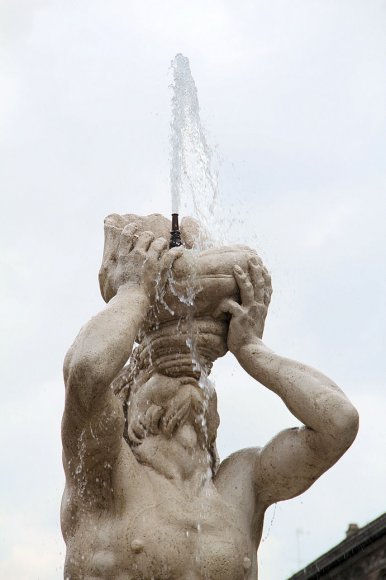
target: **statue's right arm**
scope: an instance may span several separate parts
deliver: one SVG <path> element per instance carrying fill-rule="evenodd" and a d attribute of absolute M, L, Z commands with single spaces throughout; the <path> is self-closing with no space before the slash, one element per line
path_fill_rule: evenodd
<path fill-rule="evenodd" d="M 164 254 L 168 243 L 162 238 L 154 239 L 152 232 L 144 232 L 137 235 L 135 226 L 129 224 L 122 231 L 108 224 L 105 229 L 108 251 L 104 256 L 103 271 L 105 288 L 109 288 L 108 305 L 104 310 L 92 318 L 81 330 L 66 356 L 64 366 L 64 375 L 66 390 L 65 410 L 62 425 L 62 433 L 65 467 L 68 476 L 74 475 L 77 469 L 90 468 L 105 461 L 112 462 L 118 455 L 122 445 L 124 421 L 122 405 L 112 391 L 110 385 L 130 357 L 135 339 L 144 321 L 155 294 L 155 281 L 171 264 L 176 255 L 171 252 Z"/>
<path fill-rule="evenodd" d="M 149 298 L 143 289 L 122 285 L 104 310 L 92 318 L 81 330 L 66 356 L 64 364 L 64 374 L 66 393 L 65 410 L 63 420 L 63 440 L 65 455 L 79 454 L 79 439 L 88 440 L 90 426 L 95 440 L 103 445 L 108 441 L 113 448 L 119 446 L 123 430 L 123 420 L 122 406 L 110 388 L 111 383 L 127 361 L 131 353 L 135 338 L 146 315 L 149 307 Z"/>
<path fill-rule="evenodd" d="M 67 398 L 73 398 L 79 404 L 85 413 L 89 414 L 92 410 L 109 391 L 110 384 L 127 361 L 131 353 L 135 338 L 143 322 L 149 308 L 149 298 L 141 288 L 136 288 L 121 286 L 106 308 L 95 316 L 82 328 L 66 356 L 64 363 L 64 375 Z"/>

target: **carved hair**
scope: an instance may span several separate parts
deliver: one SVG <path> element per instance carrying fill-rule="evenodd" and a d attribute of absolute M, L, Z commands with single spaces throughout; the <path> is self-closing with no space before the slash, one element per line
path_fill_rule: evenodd
<path fill-rule="evenodd" d="M 131 412 L 131 405 L 135 403 L 135 396 L 154 374 L 154 367 L 142 368 L 141 361 L 139 355 L 141 348 L 137 347 L 134 351 L 129 363 L 122 370 L 113 382 L 111 387 L 115 395 L 121 400 L 125 418 L 124 437 L 134 452 L 148 432 L 153 435 L 164 432 L 162 419 L 172 406 L 184 408 L 184 412 L 178 422 L 180 426 L 190 416 L 202 443 L 210 453 L 212 473 L 215 474 L 219 465 L 219 458 L 216 446 L 216 438 L 219 421 L 216 395 L 213 387 L 202 390 L 203 396 L 195 397 L 195 393 L 199 388 L 194 389 L 191 385 L 183 392 L 184 386 L 177 387 L 176 396 L 169 397 L 165 404 L 157 406 L 149 401 L 146 410 Z M 146 411 L 153 406 L 151 418 Z M 174 373 L 170 375 L 162 372 L 163 376 L 175 377 Z M 182 395 L 177 402 L 177 397 L 180 393 Z"/>

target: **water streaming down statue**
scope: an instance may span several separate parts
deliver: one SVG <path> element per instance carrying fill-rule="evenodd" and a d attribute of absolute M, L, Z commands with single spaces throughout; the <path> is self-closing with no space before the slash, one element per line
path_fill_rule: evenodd
<path fill-rule="evenodd" d="M 271 504 L 301 494 L 346 451 L 356 436 L 358 421 L 356 410 L 335 383 L 316 370 L 272 352 L 261 340 L 271 295 L 271 278 L 255 251 L 245 246 L 208 247 L 208 233 L 192 217 L 181 220 L 182 246 L 168 250 L 171 222 L 157 213 L 148 217 L 111 215 L 105 220 L 105 245 L 100 277 L 101 294 L 108 305 L 84 326 L 64 359 L 66 399 L 63 423 L 63 451 L 66 485 L 62 506 L 62 528 L 67 547 L 64 577 L 68 579 L 161 580 L 236 580 L 257 578 L 257 550 L 261 537 L 264 513 Z M 254 381 L 250 388 L 268 388 L 277 395 L 304 426 L 283 431 L 265 445 L 236 452 L 220 463 L 216 449 L 216 434 L 219 423 L 215 390 L 209 378 L 213 362 L 229 350 Z"/>

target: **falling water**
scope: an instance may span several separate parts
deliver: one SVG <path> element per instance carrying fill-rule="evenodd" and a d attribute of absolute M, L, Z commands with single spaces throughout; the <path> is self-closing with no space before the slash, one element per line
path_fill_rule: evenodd
<path fill-rule="evenodd" d="M 200 110 L 196 85 L 192 76 L 188 58 L 178 53 L 171 63 L 173 77 L 172 84 L 173 93 L 170 143 L 171 149 L 170 183 L 172 202 L 172 212 L 193 217 L 200 223 L 200 233 L 196 241 L 194 250 L 198 251 L 220 243 L 221 221 L 218 214 L 218 184 L 217 173 L 213 167 L 213 153 L 208 143 L 200 117 Z M 188 331 L 187 345 L 191 352 L 193 367 L 200 371 L 200 359 L 197 349 L 197 337 L 193 327 L 195 299 L 197 283 L 194 266 L 183 294 L 175 291 L 172 272 L 170 273 L 169 288 L 187 308 L 185 320 Z M 203 496 L 196 523 L 198 546 L 196 557 L 196 564 L 201 570 L 202 579 L 207 577 L 203 569 L 203 548 L 202 527 L 205 523 L 206 517 L 205 496 Z M 205 405 L 207 406 L 213 385 L 206 375 L 202 372 L 199 384 L 205 396 Z M 207 441 L 206 408 L 202 416 L 202 430 Z M 203 474 L 202 487 L 206 489 L 206 483 L 212 476 L 210 468 L 207 473 Z"/>
<path fill-rule="evenodd" d="M 198 245 L 211 246 L 216 241 L 218 198 L 218 184 L 217 173 L 213 168 L 213 153 L 208 144 L 205 132 L 200 117 L 200 111 L 197 90 L 190 68 L 189 59 L 178 53 L 173 60 L 171 65 L 173 77 L 172 86 L 173 91 L 172 104 L 171 137 L 170 135 L 171 153 L 170 182 L 172 202 L 172 212 L 187 214 L 197 219 L 209 236 L 209 240 L 203 235 Z"/>

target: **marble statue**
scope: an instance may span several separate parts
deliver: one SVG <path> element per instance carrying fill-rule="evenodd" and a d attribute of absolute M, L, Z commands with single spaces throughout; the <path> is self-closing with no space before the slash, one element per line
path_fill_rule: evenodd
<path fill-rule="evenodd" d="M 105 246 L 99 284 L 107 306 L 81 329 L 64 362 L 66 398 L 62 427 L 63 453 L 66 484 L 61 513 L 62 528 L 67 548 L 64 575 L 65 579 L 164 580 L 236 580 L 257 578 L 257 549 L 261 538 L 264 514 L 270 504 L 295 497 L 305 491 L 342 456 L 356 437 L 359 414 L 338 386 L 321 372 L 271 351 L 261 339 L 271 295 L 271 278 L 255 251 L 245 246 L 221 247 L 199 251 L 191 249 L 198 234 L 197 224 L 189 218 L 182 221 L 181 231 L 184 247 L 168 249 L 170 221 L 156 213 L 148 217 L 111 215 L 105 221 Z M 283 430 L 264 446 L 242 449 L 220 463 L 215 445 L 219 421 L 214 387 L 208 378 L 213 362 L 229 350 L 255 382 L 250 388 L 267 388 L 277 394 L 303 427 Z"/>

